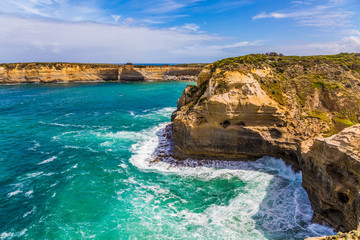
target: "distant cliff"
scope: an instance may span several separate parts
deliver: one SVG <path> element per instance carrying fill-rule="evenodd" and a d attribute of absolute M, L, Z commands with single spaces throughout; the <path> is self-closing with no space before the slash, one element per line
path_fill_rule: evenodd
<path fill-rule="evenodd" d="M 249 159 L 268 155 L 282 158 L 296 169 L 303 171 L 303 186 L 307 191 L 314 210 L 314 222 L 327 223 L 339 230 L 360 229 L 360 129 L 360 117 L 360 54 L 344 54 L 329 56 L 287 57 L 276 55 L 264 55 L 256 54 L 236 58 L 225 59 L 209 65 L 200 73 L 197 86 L 187 86 L 178 102 L 178 107 L 172 117 L 172 129 L 174 141 L 174 154 L 178 157 Z"/>
<path fill-rule="evenodd" d="M 190 65 L 183 65 L 161 66 L 143 66 L 125 65 L 119 68 L 119 74 L 118 78 L 120 81 L 124 81 L 153 80 L 163 80 L 186 81 L 197 81 L 198 74 L 199 74 L 204 66 L 200 64 Z"/>
<path fill-rule="evenodd" d="M 165 65 L 161 66 L 119 65 L 107 64 L 83 64 L 61 63 L 17 63 L 12 64 L 0 64 L 0 83 L 41 83 L 62 82 L 85 81 L 135 81 L 158 80 L 179 80 L 196 81 L 197 77 L 203 66 L 195 64 L 189 65 L 179 65 L 169 66 Z"/>

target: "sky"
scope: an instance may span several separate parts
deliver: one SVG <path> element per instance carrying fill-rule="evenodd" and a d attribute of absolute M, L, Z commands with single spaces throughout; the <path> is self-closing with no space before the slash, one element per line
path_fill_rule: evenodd
<path fill-rule="evenodd" d="M 0 0 L 0 62 L 77 62 L 100 63 L 209 63 L 223 58 L 255 53 L 277 52 L 286 55 L 307 55 L 334 54 L 344 52 L 360 52 L 360 0 L 180 0 L 32 0 Z"/>

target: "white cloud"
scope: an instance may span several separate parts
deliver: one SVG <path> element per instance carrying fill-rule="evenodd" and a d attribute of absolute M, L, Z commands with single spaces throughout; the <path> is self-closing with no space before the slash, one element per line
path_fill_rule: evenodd
<path fill-rule="evenodd" d="M 287 18 L 296 20 L 300 25 L 308 26 L 325 27 L 341 26 L 345 26 L 350 23 L 350 17 L 354 15 L 354 12 L 344 10 L 340 7 L 346 3 L 342 0 L 331 0 L 325 5 L 320 5 L 314 6 L 310 8 L 302 8 L 292 11 L 279 11 L 267 13 L 263 12 L 257 15 L 253 16 L 253 20 L 268 18 L 282 19 Z M 293 3 L 302 4 L 303 6 L 305 2 L 301 1 L 294 1 Z"/>
<path fill-rule="evenodd" d="M 131 26 L 142 26 L 150 24 L 159 24 L 164 23 L 163 21 L 151 19 L 137 19 L 130 17 L 128 17 L 123 20 L 124 21 L 118 22 L 122 25 Z"/>
<path fill-rule="evenodd" d="M 121 25 L 102 24 L 89 22 L 68 22 L 37 18 L 23 18 L 0 14 L 0 58 L 0 62 L 47 61 L 90 62 L 111 62 L 115 63 L 128 62 L 211 62 L 218 59 L 252 53 L 263 53 L 272 51 L 281 52 L 287 55 L 297 55 L 330 54 L 344 52 L 360 52 L 360 31 L 352 29 L 347 32 L 353 34 L 336 41 L 312 43 L 305 43 L 289 45 L 266 45 L 264 41 L 243 41 L 230 44 L 226 39 L 199 32 L 185 32 L 166 29 L 161 30 L 144 27 Z"/>
<path fill-rule="evenodd" d="M 184 32 L 198 32 L 198 31 L 200 28 L 200 26 L 196 24 L 192 23 L 187 23 L 189 24 L 185 24 L 181 26 L 175 26 L 171 28 L 170 29 L 170 30 Z"/>
<path fill-rule="evenodd" d="M 12 3 L 14 7 L 15 8 L 19 9 L 21 11 L 25 12 L 29 14 L 32 14 L 44 17 L 49 17 L 49 15 L 45 13 L 44 13 L 37 7 L 40 5 L 37 1 L 28 3 L 21 1 L 10 1 L 10 3 Z M 5 1 L 6 3 L 6 0 Z"/>
<path fill-rule="evenodd" d="M 346 35 L 359 35 L 360 37 L 360 31 L 355 29 L 347 29 L 349 30 L 344 30 L 342 33 Z"/>
<path fill-rule="evenodd" d="M 124 8 L 112 9 L 108 9 L 104 8 L 104 2 L 101 0 L 75 1 L 71 0 L 0 0 L 0 13 L 7 14 L 15 14 L 19 16 L 38 17 L 42 17 L 60 20 L 77 22 L 84 21 L 88 21 L 111 24 L 140 25 L 146 25 L 161 24 L 177 18 L 186 17 L 189 15 L 179 14 L 172 13 L 177 10 L 197 3 L 204 0 L 186 0 L 182 1 L 174 0 L 154 0 L 150 1 L 134 0 L 128 3 L 124 3 Z M 136 12 L 123 11 L 128 8 Z M 123 20 L 122 18 L 123 14 L 127 16 Z"/>
<path fill-rule="evenodd" d="M 286 55 L 320 55 L 337 54 L 343 52 L 360 52 L 360 35 L 352 35 L 339 39 L 341 40 L 327 42 L 305 43 L 296 44 L 296 45 L 269 46 L 265 46 L 260 52 L 267 52 L 263 50 L 280 52 Z"/>
<path fill-rule="evenodd" d="M 49 5 L 55 3 L 51 0 L 31 0 L 32 3 L 39 5 Z"/>
<path fill-rule="evenodd" d="M 11 14 L 16 14 L 24 16 L 43 17 L 69 21 L 92 21 L 107 22 L 111 22 L 112 18 L 105 10 L 101 9 L 95 1 L 81 1 L 57 0 L 0 0 L 0 13 Z"/>
<path fill-rule="evenodd" d="M 147 9 L 146 8 L 146 12 L 152 13 L 156 13 L 158 14 L 170 12 L 177 10 L 186 6 L 185 4 L 176 2 L 177 1 L 169 0 L 163 0 L 157 3 L 153 3 L 151 2 L 152 7 Z"/>
<path fill-rule="evenodd" d="M 111 16 L 117 24 L 118 21 L 121 17 L 121 15 L 111 15 Z"/>
<path fill-rule="evenodd" d="M 0 62 L 43 61 L 98 62 L 188 62 L 203 62 L 208 59 L 210 54 L 206 48 L 201 49 L 194 54 L 185 50 L 181 53 L 175 51 L 178 49 L 190 49 L 191 46 L 205 46 L 212 45 L 219 42 L 222 38 L 200 33 L 194 34 L 163 29 L 159 30 L 143 27 L 139 27 L 120 25 L 122 26 L 85 22 L 81 22 L 75 23 L 71 22 L 55 21 L 31 18 L 23 18 L 0 14 L 0 58 Z M 218 57 L 214 55 L 213 58 Z"/>
<path fill-rule="evenodd" d="M 335 54 L 343 52 L 360 52 L 360 36 L 347 36 L 349 37 L 345 37 L 338 41 L 327 42 L 323 43 L 313 43 L 307 44 L 303 46 L 298 46 L 293 49 L 295 49 L 303 51 L 304 53 L 311 54 L 323 54 Z"/>
<path fill-rule="evenodd" d="M 331 4 L 338 5 L 344 5 L 346 2 L 346 0 L 331 0 L 329 1 Z"/>
<path fill-rule="evenodd" d="M 201 54 L 204 55 L 218 59 L 221 58 L 233 56 L 237 56 L 252 53 L 251 51 L 253 51 L 248 47 L 258 46 L 256 47 L 261 47 L 262 43 L 262 41 L 256 41 L 252 42 L 246 41 L 242 41 L 244 42 L 233 43 L 235 44 L 215 45 L 200 45 L 196 44 L 191 46 L 188 46 L 181 48 L 174 49 L 172 52 L 177 54 L 181 54 L 188 55 L 188 56 Z"/>
<path fill-rule="evenodd" d="M 256 41 L 252 42 L 246 41 L 242 41 L 244 42 L 233 43 L 235 44 L 221 45 L 216 45 L 207 47 L 210 49 L 219 50 L 220 50 L 236 48 L 242 47 L 253 46 L 261 46 L 263 41 Z"/>
<path fill-rule="evenodd" d="M 292 1 L 293 4 L 298 5 L 311 5 L 311 3 L 307 1 Z"/>
<path fill-rule="evenodd" d="M 288 14 L 280 13 L 276 12 L 270 13 L 263 12 L 257 15 L 252 18 L 254 20 L 266 18 L 288 18 L 291 16 Z"/>

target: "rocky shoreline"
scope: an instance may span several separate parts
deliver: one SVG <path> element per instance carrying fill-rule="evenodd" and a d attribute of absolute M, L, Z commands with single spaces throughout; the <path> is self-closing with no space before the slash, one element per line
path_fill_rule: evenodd
<path fill-rule="evenodd" d="M 314 212 L 313 222 L 327 224 L 340 231 L 360 230 L 360 127 L 359 123 L 360 117 L 360 54 L 342 54 L 331 56 L 291 57 L 277 56 L 254 55 L 222 60 L 208 66 L 200 73 L 197 86 L 187 86 L 178 102 L 178 107 L 172 117 L 172 128 L 174 144 L 174 154 L 179 158 L 194 157 L 198 158 L 253 159 L 267 155 L 281 158 L 296 170 L 301 170 L 303 174 L 303 185 L 309 196 Z"/>
<path fill-rule="evenodd" d="M 108 81 L 147 81 L 151 80 L 170 81 L 197 81 L 197 77 L 203 66 L 202 64 L 182 65 L 163 65 L 159 66 L 151 65 L 134 65 L 130 64 L 126 65 L 96 64 L 82 64 L 60 63 L 15 63 L 13 64 L 0 64 L 0 84 L 31 83 L 75 82 Z"/>

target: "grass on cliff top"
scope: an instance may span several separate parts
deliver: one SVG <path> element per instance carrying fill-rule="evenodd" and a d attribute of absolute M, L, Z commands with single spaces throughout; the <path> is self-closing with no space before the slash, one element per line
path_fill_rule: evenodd
<path fill-rule="evenodd" d="M 254 54 L 243 56 L 224 59 L 216 62 L 207 67 L 214 73 L 220 73 L 228 71 L 238 71 L 244 74 L 249 74 L 254 69 L 270 69 L 270 73 L 265 76 L 260 76 L 256 74 L 252 74 L 255 79 L 260 83 L 263 90 L 273 99 L 281 105 L 290 109 L 298 108 L 303 119 L 316 118 L 322 121 L 332 129 L 327 134 L 333 134 L 338 132 L 344 128 L 359 123 L 360 115 L 360 53 L 343 53 L 335 55 L 303 56 L 284 56 L 280 54 L 272 53 L 268 54 Z M 223 89 L 224 84 L 220 75 L 216 75 L 218 82 L 218 88 Z"/>
<path fill-rule="evenodd" d="M 181 64 L 171 65 L 166 64 L 160 65 L 134 65 L 130 63 L 124 64 L 114 64 L 92 63 L 77 63 L 55 62 L 30 62 L 28 63 L 0 63 L 0 67 L 3 67 L 8 70 L 19 69 L 17 70 L 30 69 L 39 69 L 43 67 L 48 68 L 54 68 L 58 70 L 59 70 L 65 67 L 79 67 L 84 69 L 89 68 L 116 68 L 125 65 L 129 65 L 134 66 L 138 68 L 144 68 L 153 66 L 160 67 L 181 67 L 198 68 L 202 68 L 206 66 L 208 64 L 200 63 Z"/>
<path fill-rule="evenodd" d="M 87 68 L 112 68 L 120 66 L 121 65 L 115 64 L 111 64 L 91 63 L 75 63 L 55 62 L 30 62 L 28 63 L 4 63 L 0 64 L 0 67 L 3 67 L 8 70 L 19 69 L 17 70 L 28 69 L 39 69 L 43 67 L 50 68 L 54 68 L 58 70 L 59 70 L 65 67 L 78 67 L 86 69 Z"/>
<path fill-rule="evenodd" d="M 360 53 L 343 53 L 335 55 L 329 55 L 307 56 L 284 56 L 281 54 L 272 53 L 268 54 L 253 54 L 237 57 L 227 58 L 216 62 L 212 64 L 213 68 L 221 68 L 229 70 L 235 68 L 245 65 L 249 64 L 260 68 L 267 64 L 275 68 L 280 72 L 283 72 L 286 67 L 290 65 L 297 64 L 302 65 L 305 69 L 310 68 L 318 64 L 322 64 L 339 65 L 347 71 L 352 70 L 360 72 Z"/>

